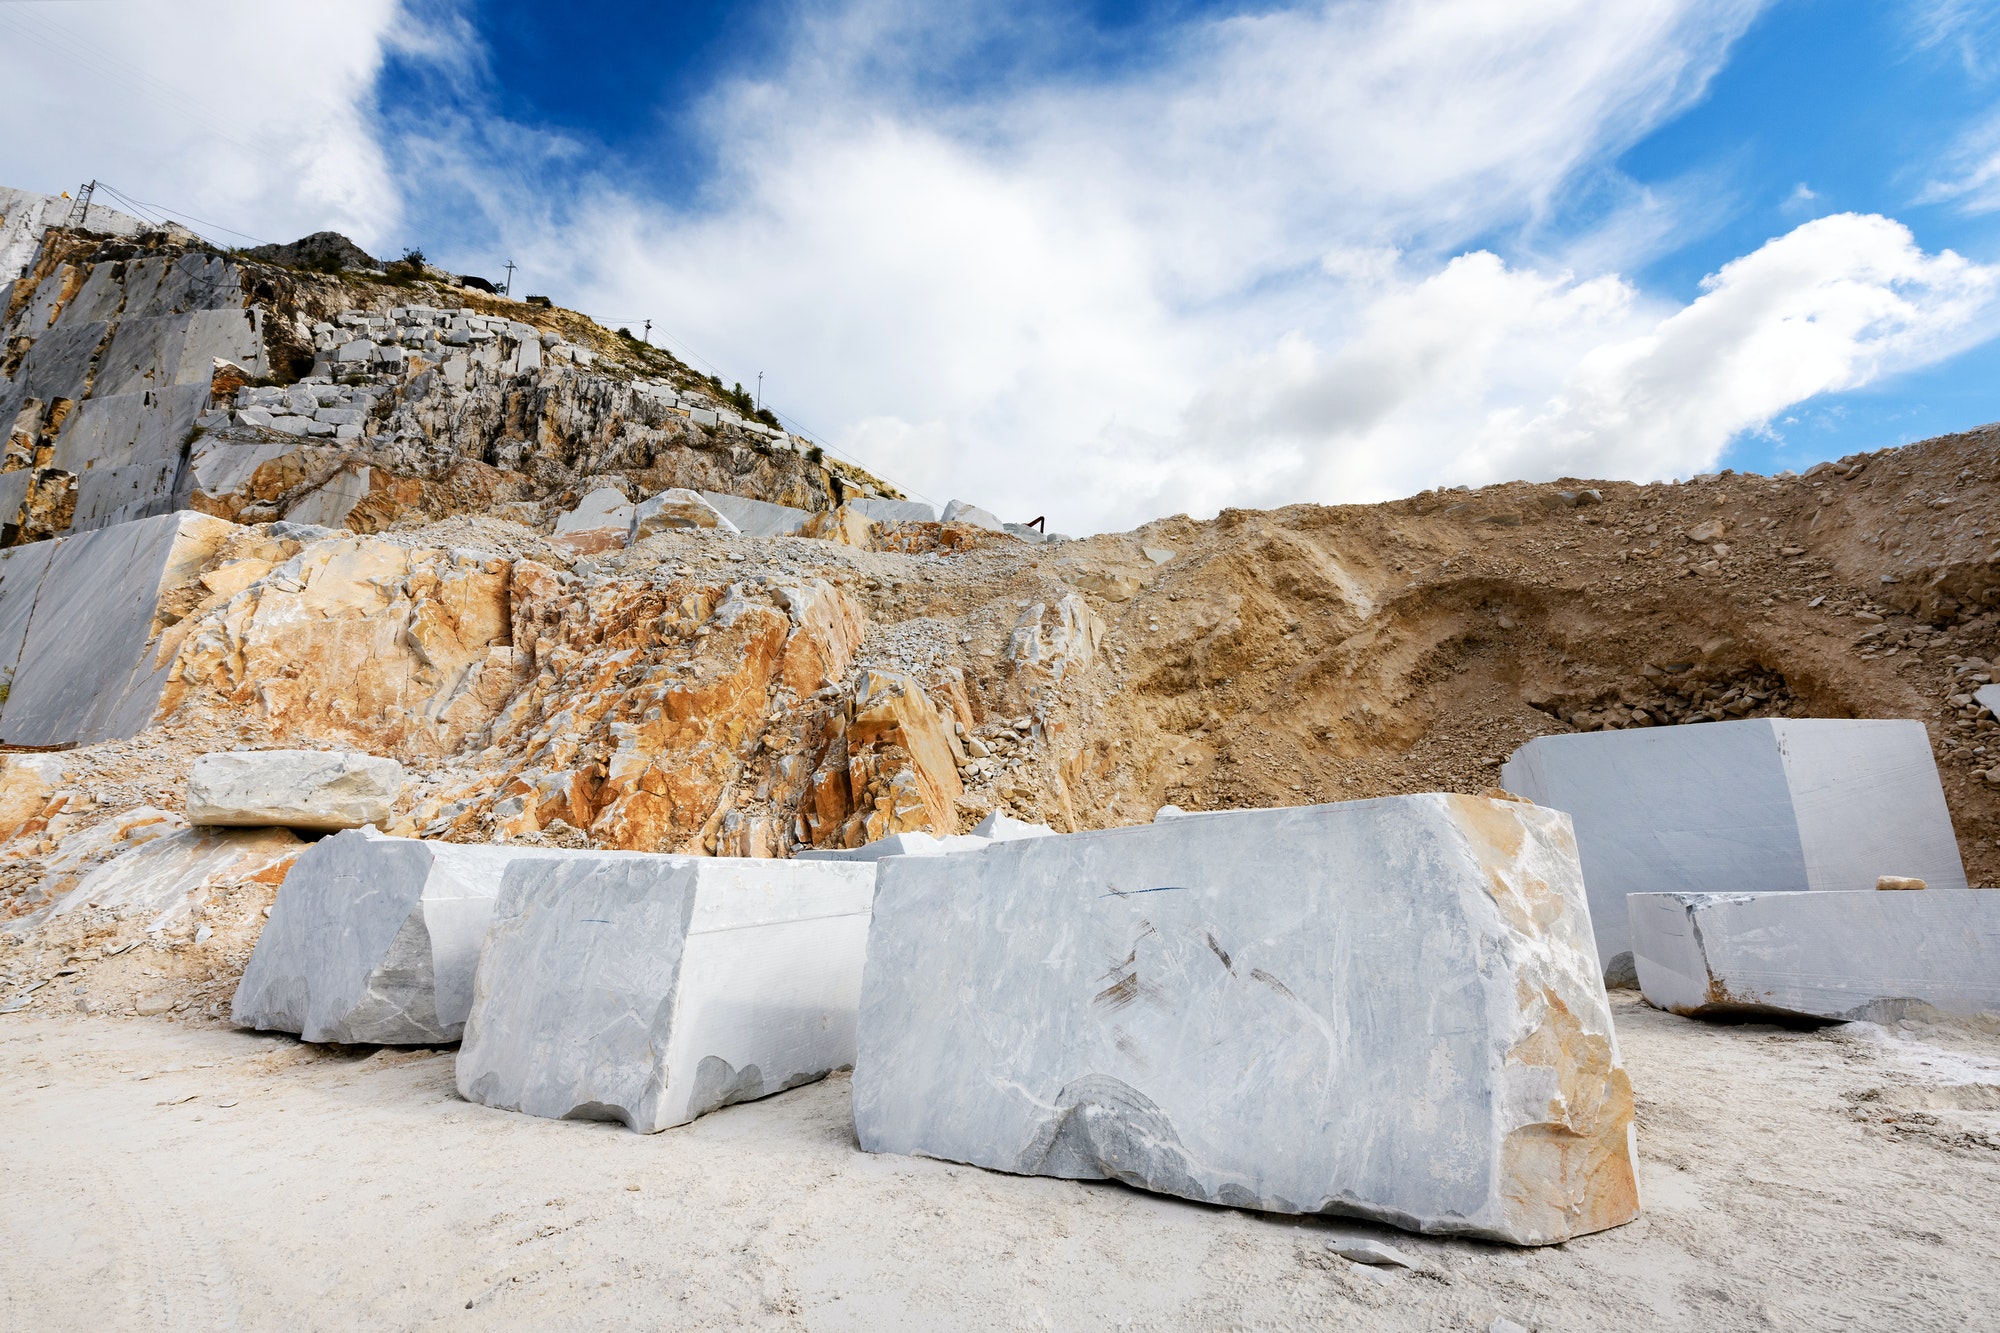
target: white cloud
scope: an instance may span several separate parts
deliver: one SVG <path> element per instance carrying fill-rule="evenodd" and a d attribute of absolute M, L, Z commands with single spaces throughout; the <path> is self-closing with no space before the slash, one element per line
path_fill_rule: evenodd
<path fill-rule="evenodd" d="M 0 180 L 53 187 L 85 173 L 280 240 L 331 225 L 380 248 L 414 239 L 441 256 L 492 230 L 536 289 L 600 315 L 647 316 L 745 382 L 767 370 L 766 400 L 889 477 L 939 501 L 958 495 L 1075 533 L 1232 505 L 1377 498 L 1437 484 L 1571 473 L 1652 477 L 1710 467 L 1730 440 L 1805 400 L 1942 356 L 1992 331 L 1995 273 L 1950 254 L 1926 255 L 1896 222 L 1845 215 L 1817 219 L 1724 267 L 1687 306 L 1645 293 L 1619 273 L 1672 245 L 1715 198 L 1700 181 L 1642 190 L 1609 170 L 1616 153 L 1697 96 L 1760 0 L 1412 0 L 1336 3 L 1185 26 L 1135 72 L 940 95 L 925 74 L 1027 16 L 866 1 L 799 11 L 796 45 L 762 77 L 722 86 L 700 113 L 720 173 L 686 199 L 652 199 L 604 179 L 577 138 L 500 120 L 479 104 L 484 59 L 459 16 L 415 24 L 384 0 L 365 0 L 324 24 L 316 11 L 244 6 L 257 22 L 180 22 L 188 11 L 119 3 L 97 7 L 103 105 L 77 98 L 76 124 L 0 150 Z M 393 236 L 397 205 L 368 90 L 386 48 L 431 61 L 460 104 L 410 108 L 386 150 L 403 172 L 472 205 L 458 235 Z M 0 42 L 0 75 L 46 106 L 76 71 L 13 40 Z M 1583 187 L 1611 205 L 1599 226 L 1576 236 L 1563 208 Z M 141 65 L 175 86 L 111 83 Z M 70 162 L 78 144 L 99 145 L 111 164 Z"/>
<path fill-rule="evenodd" d="M 1473 237 L 1534 222 L 1564 187 L 1694 97 L 1757 7 L 1753 0 L 1650 0 L 1611 7 L 1577 0 L 1432 0 L 1404 4 L 1342 3 L 1191 26 L 1164 59 L 1114 84 L 1033 86 L 939 107 L 889 54 L 921 66 L 964 35 L 891 7 L 854 7 L 816 18 L 778 78 L 726 87 L 705 113 L 725 175 L 689 208 L 586 190 L 567 217 L 514 229 L 504 243 L 592 310 L 645 310 L 738 378 L 768 370 L 767 398 L 880 471 L 937 500 L 961 494 L 1074 531 L 1139 521 L 1166 506 L 1207 512 L 1247 491 L 1278 499 L 1331 498 L 1280 486 L 1329 484 L 1344 473 L 1307 455 L 1353 431 L 1345 421 L 1302 433 L 1300 417 L 1330 400 L 1322 386 L 1214 453 L 1200 423 L 1220 419 L 1226 367 L 1289 366 L 1312 347 L 1340 347 L 1361 328 L 1408 342 L 1335 357 L 1360 382 L 1382 373 L 1369 358 L 1401 366 L 1501 364 L 1519 351 L 1456 344 L 1452 293 L 1512 308 L 1522 284 L 1552 292 L 1517 336 L 1568 347 L 1605 301 L 1632 303 L 1616 279 L 1574 284 L 1446 257 Z M 1669 207 L 1640 196 L 1613 223 L 1650 245 Z M 1505 366 L 1487 387 L 1548 386 Z M 417 150 L 448 159 L 466 146 L 436 139 Z"/>
<path fill-rule="evenodd" d="M 349 0 L 336 9 L 233 0 L 194 5 L 114 1 L 87 5 L 0 3 L 0 87 L 7 89 L 12 132 L 0 141 L 0 183 L 53 193 L 95 176 L 136 199 L 193 214 L 215 225 L 201 228 L 223 243 L 246 243 L 221 227 L 280 242 L 325 227 L 345 231 L 367 245 L 388 245 L 401 208 L 367 111 L 385 37 L 397 20 L 396 0 Z"/>

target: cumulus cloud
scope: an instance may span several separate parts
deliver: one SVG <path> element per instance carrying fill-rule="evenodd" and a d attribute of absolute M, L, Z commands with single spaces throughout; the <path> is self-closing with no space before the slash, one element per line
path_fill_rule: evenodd
<path fill-rule="evenodd" d="M 1904 226 L 1882 217 L 1844 214 L 1816 219 L 1732 262 L 1704 281 L 1699 297 L 1679 309 L 1648 299 L 1619 277 L 1577 278 L 1509 268 L 1489 252 L 1461 256 L 1438 273 L 1378 296 L 1355 337 L 1327 352 L 1296 338 L 1235 371 L 1196 403 L 1181 432 L 1182 446 L 1220 459 L 1257 440 L 1267 460 L 1290 459 L 1234 502 L 1270 504 L 1298 495 L 1375 500 L 1446 480 L 1465 483 L 1570 475 L 1651 479 L 1712 469 L 1732 437 L 1767 425 L 1790 405 L 1942 358 L 1994 333 L 2000 271 L 1951 253 L 1925 254 Z"/>
<path fill-rule="evenodd" d="M 346 231 L 369 246 L 389 243 L 400 211 L 399 196 L 370 121 L 373 88 L 385 41 L 399 19 L 395 0 L 350 0 L 335 10 L 238 0 L 193 5 L 114 1 L 95 4 L 9 3 L 0 6 L 0 87 L 6 88 L 16 130 L 0 146 L 0 182 L 54 193 L 98 177 L 133 198 L 200 217 L 214 240 L 246 244 L 245 236 L 284 241 L 324 227 Z"/>
<path fill-rule="evenodd" d="M 0 23 L 42 23 L 40 44 L 0 40 L 0 69 L 33 105 L 76 105 L 74 126 L 0 150 L 11 183 L 58 185 L 86 172 L 277 239 L 335 225 L 376 246 L 413 238 L 442 256 L 506 248 L 537 289 L 598 315 L 654 318 L 658 335 L 744 382 L 765 370 L 767 402 L 826 443 L 935 501 L 959 496 L 1077 533 L 1229 505 L 1372 499 L 1440 484 L 1568 474 L 1651 477 L 1699 470 L 1793 404 L 1941 357 L 1993 331 L 1994 271 L 1948 253 L 1928 254 L 1893 220 L 1823 216 L 1725 266 L 1686 304 L 1646 292 L 1622 274 L 1680 241 L 1705 206 L 1706 187 L 1648 191 L 1609 168 L 1617 153 L 1697 98 L 1762 0 L 1340 1 L 1181 23 L 1133 61 L 959 80 L 950 75 L 1001 39 L 1025 50 L 1068 40 L 1038 5 L 1003 11 L 837 0 L 792 9 L 795 44 L 702 102 L 696 126 L 715 173 L 672 200 L 614 179 L 581 138 L 503 119 L 481 98 L 490 74 L 464 12 L 355 0 L 334 25 L 286 8 L 207 6 L 198 25 L 176 8 L 111 2 L 85 14 L 100 64 L 67 66 L 50 49 L 48 6 L 4 6 Z M 377 112 L 370 87 L 387 49 L 436 76 L 417 104 Z M 398 178 L 425 216 L 422 236 L 395 237 Z M 1603 217 L 1580 235 L 1564 213 L 1580 190 Z M 76 68 L 94 70 L 103 98 L 62 98 Z M 82 143 L 104 146 L 110 165 L 53 158 Z M 1958 198 L 1977 205 L 1979 161 L 1968 155 Z M 234 79 L 224 110 L 212 89 L 217 69 Z"/>
<path fill-rule="evenodd" d="M 1753 0 L 1647 0 L 1613 7 L 1576 0 L 1424 0 L 1408 4 L 1336 3 L 1186 25 L 1155 59 L 1109 81 L 1049 80 L 940 101 L 921 72 L 970 37 L 935 15 L 875 4 L 812 11 L 779 77 L 727 84 L 706 108 L 704 124 L 726 169 L 692 205 L 642 199 L 597 185 L 567 194 L 569 212 L 508 231 L 505 242 L 592 310 L 650 308 L 664 329 L 742 378 L 764 368 L 772 404 L 868 464 L 936 500 L 964 493 L 1016 514 L 1048 513 L 1070 531 L 1136 521 L 1169 506 L 1199 511 L 1291 484 L 1331 485 L 1343 469 L 1319 453 L 1359 429 L 1347 419 L 1302 424 L 1341 396 L 1323 384 L 1234 419 L 1254 432 L 1210 449 L 1224 399 L 1270 388 L 1241 380 L 1255 366 L 1280 375 L 1369 329 L 1370 346 L 1333 359 L 1384 401 L 1340 409 L 1395 415 L 1396 385 L 1370 358 L 1500 393 L 1532 382 L 1514 349 L 1460 342 L 1452 298 L 1513 308 L 1524 285 L 1546 294 L 1517 333 L 1553 348 L 1585 343 L 1602 303 L 1633 304 L 1617 279 L 1572 282 L 1451 255 L 1473 238 L 1542 218 L 1569 184 L 1695 97 L 1757 7 Z M 477 178 L 480 152 L 435 134 L 413 148 Z M 1608 226 L 1646 233 L 1660 201 L 1638 198 Z M 1451 377 L 1450 362 L 1497 366 L 1485 377 Z"/>

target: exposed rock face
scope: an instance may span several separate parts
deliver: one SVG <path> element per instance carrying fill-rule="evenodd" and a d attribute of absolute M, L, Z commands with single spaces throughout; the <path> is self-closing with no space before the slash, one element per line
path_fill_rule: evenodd
<path fill-rule="evenodd" d="M 576 853 L 511 866 L 477 975 L 476 995 L 457 1062 L 457 1086 L 466 1100 L 550 1118 L 614 1120 L 651 1134 L 714 1110 L 809 1082 L 854 1062 L 854 1026 L 875 876 L 873 866 Z"/>
<path fill-rule="evenodd" d="M 236 554 L 200 579 L 207 596 L 171 633 L 161 652 L 171 662 L 160 707 L 165 716 L 193 702 L 256 710 L 272 736 L 388 754 L 445 754 L 487 723 L 520 685 L 526 671 L 509 644 L 509 562 L 479 553 L 411 548 L 369 538 L 343 537 L 309 543 L 260 541 L 253 531 Z"/>
<path fill-rule="evenodd" d="M 575 314 L 444 287 L 408 288 L 327 277 L 278 264 L 373 263 L 333 233 L 247 255 L 219 256 L 191 237 L 153 234 L 127 240 L 33 227 L 33 260 L 0 305 L 7 345 L 0 355 L 0 423 L 9 434 L 0 474 L 0 542 L 24 542 L 186 507 L 252 523 L 283 517 L 373 531 L 406 517 L 435 518 L 510 504 L 572 503 L 579 478 L 617 474 L 645 494 L 684 486 L 816 512 L 878 484 L 857 470 L 825 463 L 800 440 L 716 406 L 697 377 L 665 353 L 614 337 Z M 446 304 L 410 304 L 413 292 Z M 468 463 L 498 476 L 467 475 Z"/>
<path fill-rule="evenodd" d="M 167 658 L 161 646 L 173 617 L 167 602 L 240 530 L 192 512 L 166 515 L 0 552 L 0 662 L 8 687 L 0 707 L 0 737 L 16 745 L 55 745 L 133 736 L 152 719 L 168 678 Z"/>
<path fill-rule="evenodd" d="M 1566 816 L 1521 802 L 1433 794 L 1330 806 L 1192 815 L 1134 828 L 998 843 L 978 853 L 881 861 L 860 1017 L 854 1087 L 855 1129 L 864 1150 L 937 1156 L 1006 1171 L 1123 1182 L 1227 1206 L 1365 1216 L 1412 1229 L 1543 1245 L 1630 1221 L 1637 1213 L 1633 1107 L 1592 945 L 1581 873 Z"/>
<path fill-rule="evenodd" d="M 276 828 L 227 830 L 181 828 L 143 842 L 96 869 L 53 905 L 48 915 L 52 920 L 89 907 L 123 916 L 145 916 L 148 933 L 170 929 L 205 900 L 207 894 L 221 885 L 252 881 L 264 884 L 280 884 L 307 845 L 287 830 Z"/>
<path fill-rule="evenodd" d="M 320 231 L 288 244 L 266 244 L 244 251 L 246 257 L 265 262 L 293 267 L 314 268 L 331 267 L 335 269 L 372 269 L 380 267 L 379 263 L 345 235 L 331 231 Z"/>
<path fill-rule="evenodd" d="M 193 824 L 223 826 L 270 826 L 325 832 L 387 824 L 404 782 L 403 768 L 394 760 L 369 755 L 296 750 L 210 753 L 195 761 L 189 776 L 185 815 Z"/>
<path fill-rule="evenodd" d="M 1518 750 L 1500 772 L 1504 788 L 1571 815 L 1591 892 L 1591 918 L 1606 971 L 1626 971 L 1633 944 L 1627 922 L 1627 894 L 1669 891 L 1828 891 L 1872 889 L 1880 875 L 1915 875 L 1943 888 L 1965 888 L 1964 871 L 1924 725 L 1910 720 L 1774 719 L 1538 738 Z"/>
<path fill-rule="evenodd" d="M 504 870 L 524 858 L 553 855 L 536 849 L 458 846 L 382 836 L 371 830 L 351 830 L 315 843 L 286 877 L 233 1000 L 232 1019 L 238 1026 L 292 1032 L 314 1042 L 432 1044 L 458 1040 L 472 1003 L 474 974 Z"/>
<path fill-rule="evenodd" d="M 1891 1022 L 1928 1011 L 1963 1016 L 2000 1016 L 2000 890 L 1928 889 L 1912 892 L 1811 892 L 1776 894 L 1645 893 L 1630 898 L 1636 968 L 1641 989 L 1653 1006 L 1689 1016 L 1736 1018 L 1776 1017 Z"/>

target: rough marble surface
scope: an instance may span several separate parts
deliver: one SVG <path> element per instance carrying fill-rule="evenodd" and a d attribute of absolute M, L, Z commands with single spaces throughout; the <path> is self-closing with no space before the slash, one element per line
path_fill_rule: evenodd
<path fill-rule="evenodd" d="M 183 566 L 234 528 L 231 524 L 199 514 L 178 512 L 34 544 L 48 551 L 38 572 L 32 546 L 9 553 L 0 582 L 0 648 L 9 647 L 18 625 L 19 655 L 0 664 L 14 668 L 4 704 L 0 704 L 0 740 L 19 745 L 86 743 L 135 735 L 152 720 L 171 664 L 155 661 L 160 590 L 185 578 Z"/>
<path fill-rule="evenodd" d="M 357 753 L 297 750 L 215 752 L 198 757 L 190 769 L 185 810 L 191 824 L 227 826 L 274 826 L 327 832 L 387 823 L 404 781 L 403 767 L 393 759 Z"/>
<path fill-rule="evenodd" d="M 1795 1016 L 1892 1022 L 1921 1006 L 1951 1015 L 2000 1015 L 2000 890 L 1931 888 L 1918 891 L 1857 891 L 1762 894 L 1655 893 L 1634 895 L 1630 901 L 1637 971 L 1642 992 L 1653 1006 L 1689 1016 Z"/>
<path fill-rule="evenodd" d="M 549 1118 L 615 1120 L 641 1132 L 658 1132 L 718 1108 L 809 1082 L 853 1062 L 855 1017 L 876 867 L 742 858 L 696 858 L 630 853 L 578 853 L 510 867 L 477 978 L 477 993 L 456 1068 L 459 1091 L 470 1101 Z"/>
<path fill-rule="evenodd" d="M 232 1020 L 240 1026 L 297 1033 L 307 1041 L 419 1045 L 457 1041 L 470 1008 L 475 970 L 504 870 L 521 859 L 559 855 L 542 849 L 440 843 L 387 837 L 365 828 L 322 839 L 298 860 L 282 886 L 234 998 Z"/>
<path fill-rule="evenodd" d="M 1632 1102 L 1596 965 L 1574 841 L 1565 815 L 1522 802 L 1433 794 L 1291 809 L 1195 814 L 1146 826 L 998 843 L 973 854 L 882 861 L 862 997 L 854 1087 L 856 1131 L 864 1150 L 932 1156 L 1023 1174 L 1106 1179 L 1234 1207 L 1365 1216 L 1407 1228 L 1539 1245 L 1620 1224 L 1637 1215 Z"/>

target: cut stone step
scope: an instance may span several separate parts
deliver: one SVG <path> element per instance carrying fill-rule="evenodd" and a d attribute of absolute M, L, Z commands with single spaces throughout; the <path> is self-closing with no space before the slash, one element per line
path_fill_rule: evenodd
<path fill-rule="evenodd" d="M 1937 888 L 1966 888 L 1966 878 L 1925 727 L 1907 720 L 1761 719 L 1538 737 L 1516 750 L 1501 771 L 1503 788 L 1571 815 L 1589 893 L 1598 953 L 1608 976 L 1630 982 L 1632 937 L 1627 915 L 1627 894 L 1658 892 L 1747 892 L 1871 890 L 1881 875 L 1918 877 Z"/>
<path fill-rule="evenodd" d="M 1687 1016 L 1784 1017 L 1891 1022 L 1930 1010 L 1959 1016 L 2000 1015 L 2000 891 L 1985 889 L 1866 891 L 1753 894 L 1652 893 L 1630 897 L 1636 966 L 1643 995 L 1653 1006 Z"/>
<path fill-rule="evenodd" d="M 1624 1223 L 1637 1214 L 1632 1098 L 1591 944 L 1588 910 L 1567 816 L 1524 802 L 1435 794 L 1290 809 L 1191 814 L 1149 825 L 997 843 L 977 853 L 882 860 L 865 972 L 853 1090 L 856 1132 L 865 1151 L 933 1156 L 1015 1173 L 1105 1179 L 1226 1206 L 1364 1217 L 1410 1229 L 1540 1245 Z"/>
<path fill-rule="evenodd" d="M 572 853 L 510 867 L 478 973 L 476 995 L 457 1063 L 458 1090 L 470 1101 L 549 1118 L 612 1120 L 650 1134 L 720 1108 L 811 1082 L 853 1062 L 855 1017 L 876 869 L 875 865 L 614 853 Z"/>

